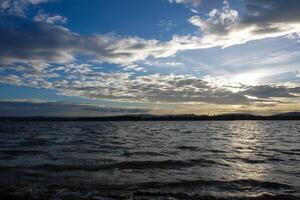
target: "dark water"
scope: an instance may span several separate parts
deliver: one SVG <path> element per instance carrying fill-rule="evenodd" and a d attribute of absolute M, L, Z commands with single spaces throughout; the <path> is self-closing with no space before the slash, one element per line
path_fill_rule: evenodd
<path fill-rule="evenodd" d="M 226 122 L 0 122 L 0 199 L 125 199 L 268 199 L 299 199 L 300 195 L 300 121 L 230 121 Z"/>

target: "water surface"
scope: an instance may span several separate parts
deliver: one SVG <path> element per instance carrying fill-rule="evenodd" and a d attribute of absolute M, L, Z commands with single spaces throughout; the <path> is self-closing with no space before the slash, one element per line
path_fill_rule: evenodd
<path fill-rule="evenodd" d="M 0 192 L 2 197 L 13 197 L 19 199 L 196 199 L 201 198 L 206 199 L 223 198 L 238 199 L 253 198 L 300 199 L 300 121 L 215 121 L 207 122 L 195 121 L 191 122 L 183 121 L 170 122 L 158 121 L 130 122 L 0 122 Z"/>

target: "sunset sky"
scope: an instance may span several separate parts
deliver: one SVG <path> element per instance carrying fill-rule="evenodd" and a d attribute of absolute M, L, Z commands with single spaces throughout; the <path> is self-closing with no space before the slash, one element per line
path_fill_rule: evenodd
<path fill-rule="evenodd" d="M 137 114 L 141 113 L 154 114 L 175 114 L 192 113 L 197 114 L 240 113 L 269 114 L 300 110 L 300 0 L 234 0 L 230 1 L 212 0 L 0 0 L 0 116 L 91 116 Z"/>

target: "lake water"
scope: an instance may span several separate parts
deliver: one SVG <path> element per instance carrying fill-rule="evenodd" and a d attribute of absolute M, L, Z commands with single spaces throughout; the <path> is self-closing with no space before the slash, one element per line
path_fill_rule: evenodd
<path fill-rule="evenodd" d="M 199 199 L 243 199 L 247 197 L 255 199 L 300 199 L 300 121 L 179 121 L 167 122 L 159 121 L 153 122 L 149 121 L 139 122 L 0 122 L 0 199 L 12 198 L 19 199 Z"/>

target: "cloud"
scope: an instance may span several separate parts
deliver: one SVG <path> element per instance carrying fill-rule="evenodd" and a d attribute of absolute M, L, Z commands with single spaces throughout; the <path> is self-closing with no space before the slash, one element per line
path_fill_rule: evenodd
<path fill-rule="evenodd" d="M 179 3 L 188 4 L 192 6 L 193 7 L 197 7 L 201 5 L 202 1 L 203 0 L 169 0 L 170 3 Z"/>
<path fill-rule="evenodd" d="M 172 44 L 174 42 L 162 43 L 157 40 L 147 40 L 137 37 L 120 37 L 112 34 L 104 35 L 99 35 L 83 36 L 72 32 L 67 29 L 60 26 L 44 23 L 30 21 L 24 18 L 8 16 L 5 16 L 0 19 L 0 43 L 1 47 L 0 54 L 1 63 L 28 62 L 68 63 L 75 60 L 77 55 L 85 55 L 91 60 L 98 60 L 96 61 L 118 64 L 122 66 L 126 66 L 135 62 L 135 61 L 142 60 L 150 56 L 157 57 L 163 57 L 173 55 L 178 49 L 177 44 Z"/>
<path fill-rule="evenodd" d="M 136 64 L 125 64 L 127 65 L 123 65 L 125 71 L 129 70 L 140 71 L 145 71 L 144 67 L 142 67 Z"/>
<path fill-rule="evenodd" d="M 214 9 L 210 11 L 207 19 L 196 15 L 190 18 L 189 21 L 193 25 L 198 27 L 202 35 L 199 46 L 207 45 L 227 47 L 230 46 L 245 43 L 249 41 L 262 39 L 266 38 L 277 37 L 300 32 L 300 24 L 299 15 L 297 11 L 300 6 L 300 2 L 292 0 L 284 1 L 278 0 L 272 1 L 257 0 L 253 1 L 246 1 L 246 11 L 243 16 L 240 16 L 238 11 L 231 8 L 228 1 L 223 1 L 223 7 L 220 9 Z"/>
<path fill-rule="evenodd" d="M 166 60 L 152 59 L 153 60 L 149 59 L 145 61 L 144 64 L 149 66 L 158 67 L 180 67 L 184 66 L 184 63 L 170 60 Z"/>
<path fill-rule="evenodd" d="M 259 86 L 254 86 L 247 89 L 243 92 L 245 95 L 252 96 L 259 98 L 281 97 L 291 97 L 295 96 L 291 94 L 294 92 L 300 94 L 300 90 L 298 87 L 292 88 L 288 88 L 281 85 L 278 86 L 274 85 L 275 86 L 267 85 L 257 85 Z"/>
<path fill-rule="evenodd" d="M 34 16 L 33 20 L 36 21 L 41 22 L 45 22 L 51 24 L 63 24 L 67 23 L 67 18 L 61 15 L 55 15 L 47 13 L 46 13 L 42 10 L 40 10 L 37 15 Z"/>
<path fill-rule="evenodd" d="M 153 74 L 153 75 L 133 77 L 129 74 L 123 74 L 103 74 L 93 80 L 85 80 L 85 82 L 73 82 L 65 87 L 61 87 L 62 91 L 80 96 L 91 98 L 109 99 L 119 101 L 159 103 L 203 103 L 226 104 L 250 104 L 257 101 L 274 102 L 281 102 L 280 98 L 298 98 L 291 93 L 300 93 L 299 89 L 296 87 L 287 87 L 279 85 L 263 85 L 257 86 L 235 85 L 220 85 L 189 75 L 173 75 L 175 74 L 165 75 Z M 259 100 L 255 99 L 249 99 L 246 95 L 259 98 Z M 99 80 L 105 80 L 101 83 Z"/>
<path fill-rule="evenodd" d="M 26 16 L 26 12 L 25 12 L 28 7 L 31 6 L 37 5 L 42 3 L 46 3 L 52 0 L 1 0 L 0 3 L 0 15 L 1 13 L 5 14 L 19 16 L 24 17 Z"/>
<path fill-rule="evenodd" d="M 26 62 L 55 62 L 59 63 L 66 62 L 73 60 L 72 52 L 77 49 L 72 48 L 74 43 L 78 43 L 81 41 L 76 40 L 77 36 L 71 33 L 67 30 L 61 27 L 43 23 L 31 22 L 24 18 L 7 16 L 0 19 L 0 44 L 2 47 L 0 51 L 0 57 L 1 63 Z"/>
<path fill-rule="evenodd" d="M 291 99 L 297 99 L 300 93 L 298 85 L 267 84 L 263 85 L 245 85 L 237 83 L 223 82 L 217 78 L 201 78 L 191 75 L 177 75 L 173 74 L 165 75 L 156 74 L 140 76 L 133 75 L 132 73 L 117 72 L 113 73 L 105 73 L 94 69 L 88 64 L 68 64 L 60 66 L 46 66 L 42 71 L 35 72 L 45 75 L 37 77 L 33 76 L 28 76 L 20 69 L 22 73 L 16 73 L 17 75 L 7 77 L 4 69 L 4 76 L 0 74 L 1 82 L 17 85 L 23 85 L 38 88 L 44 88 L 56 90 L 61 94 L 69 96 L 75 96 L 93 99 L 104 99 L 112 101 L 140 102 L 149 103 L 192 103 L 196 104 L 200 103 L 223 104 L 237 104 L 248 105 L 255 102 L 284 102 L 288 103 Z M 60 76 L 55 76 L 59 72 Z M 249 96 L 254 97 L 256 98 L 249 98 Z"/>
<path fill-rule="evenodd" d="M 14 85 L 21 85 L 21 81 L 19 77 L 15 75 L 10 74 L 10 75 L 5 76 L 1 77 L 0 82 L 0 83 L 4 83 Z"/>
<path fill-rule="evenodd" d="M 300 4 L 298 0 L 274 0 L 270 1 L 262 0 L 248 0 L 245 2 L 247 2 L 246 6 L 247 10 L 246 16 L 245 16 L 243 21 L 246 23 L 268 23 L 266 24 L 273 23 L 286 23 L 284 22 L 290 23 L 294 22 L 298 23 L 300 19 L 300 15 L 299 11 L 300 7 Z"/>
<path fill-rule="evenodd" d="M 3 100 L 5 101 L 0 101 L 0 110 L 1 116 L 60 116 L 58 117 L 67 116 L 71 117 L 88 116 L 104 116 L 111 115 L 132 114 L 136 114 L 147 113 L 151 110 L 142 108 L 134 108 L 126 107 L 128 108 L 116 107 L 102 107 L 93 105 L 85 104 L 79 104 L 68 102 L 52 102 L 20 100 L 11 101 L 7 100 Z M 76 115 L 73 114 L 76 113 Z"/>
<path fill-rule="evenodd" d="M 236 10 L 231 9 L 228 2 L 224 0 L 224 4 L 222 9 L 221 10 L 215 9 L 211 10 L 208 14 L 209 18 L 204 20 L 199 17 L 200 16 L 195 16 L 189 19 L 190 23 L 201 28 L 202 34 L 207 35 L 227 35 L 230 31 L 231 30 L 237 28 L 237 26 L 239 22 L 239 18 L 238 11 Z"/>
<path fill-rule="evenodd" d="M 59 74 L 55 73 L 51 71 L 52 66 L 47 63 L 35 62 L 33 63 L 18 63 L 16 66 L 15 64 L 9 65 L 8 64 L 4 65 L 0 65 L 0 72 L 6 72 L 8 71 L 13 72 L 19 74 L 19 76 L 23 77 L 39 79 L 42 78 L 50 78 L 59 77 Z"/>
<path fill-rule="evenodd" d="M 188 35 L 184 36 L 174 35 L 170 41 L 163 42 L 153 39 L 147 40 L 136 36 L 128 37 L 121 37 L 113 34 L 101 35 L 80 35 L 69 30 L 61 26 L 53 25 L 53 23 L 63 22 L 64 18 L 58 15 L 54 16 L 41 12 L 35 18 L 36 21 L 45 21 L 49 23 L 41 23 L 18 17 L 4 16 L 0 19 L 0 43 L 1 47 L 0 54 L 1 63 L 26 62 L 69 63 L 75 61 L 78 56 L 85 56 L 87 59 L 96 61 L 116 64 L 124 67 L 135 66 L 137 61 L 142 61 L 150 57 L 157 58 L 169 57 L 180 51 L 192 49 L 208 48 L 218 46 L 226 47 L 244 43 L 248 41 L 272 37 L 282 36 L 300 31 L 300 22 L 288 17 L 282 18 L 286 21 L 270 18 L 269 22 L 254 18 L 252 13 L 255 8 L 248 8 L 249 11 L 243 17 L 239 15 L 238 11 L 231 8 L 228 2 L 224 1 L 222 9 L 214 9 L 210 11 L 206 19 L 196 15 L 189 19 L 190 23 L 199 28 L 199 35 L 195 36 Z M 135 70 L 143 70 L 140 66 Z M 260 11 L 260 16 L 263 16 L 263 11 Z M 280 16 L 286 16 L 281 13 Z"/>

